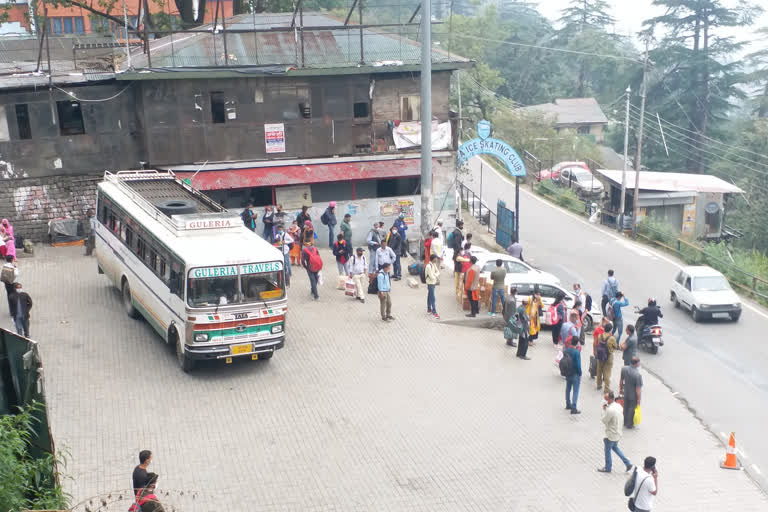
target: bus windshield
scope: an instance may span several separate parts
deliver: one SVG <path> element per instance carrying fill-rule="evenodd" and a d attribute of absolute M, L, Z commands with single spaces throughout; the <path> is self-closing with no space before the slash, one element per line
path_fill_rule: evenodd
<path fill-rule="evenodd" d="M 282 263 L 257 263 L 234 266 L 210 267 L 193 269 L 189 272 L 187 300 L 190 307 L 202 307 L 252 303 L 283 298 L 285 294 L 282 267 Z"/>

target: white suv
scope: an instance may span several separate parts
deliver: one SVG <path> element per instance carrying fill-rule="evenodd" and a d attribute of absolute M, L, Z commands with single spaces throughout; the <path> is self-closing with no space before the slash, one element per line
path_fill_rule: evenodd
<path fill-rule="evenodd" d="M 690 310 L 694 321 L 698 322 L 706 317 L 711 318 L 717 314 L 728 315 L 733 321 L 737 321 L 741 314 L 742 307 L 739 297 L 732 289 L 724 275 L 708 266 L 689 266 L 682 268 L 673 282 L 670 294 L 670 300 L 678 307 L 682 306 Z"/>

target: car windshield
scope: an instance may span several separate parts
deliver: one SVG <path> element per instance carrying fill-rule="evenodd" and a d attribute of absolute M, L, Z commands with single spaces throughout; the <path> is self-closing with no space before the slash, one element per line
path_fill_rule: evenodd
<path fill-rule="evenodd" d="M 578 180 L 579 181 L 591 181 L 593 178 L 592 174 L 584 170 L 574 170 L 573 173 L 574 178 Z"/>
<path fill-rule="evenodd" d="M 730 290 L 730 286 L 725 278 L 721 276 L 709 276 L 705 277 L 698 277 L 693 280 L 693 291 L 719 291 Z"/>
<path fill-rule="evenodd" d="M 203 307 L 250 303 L 283 298 L 285 294 L 283 282 L 284 277 L 282 263 L 277 262 L 257 263 L 236 266 L 229 266 L 196 268 L 189 271 L 187 296 L 188 304 L 192 307 Z"/>

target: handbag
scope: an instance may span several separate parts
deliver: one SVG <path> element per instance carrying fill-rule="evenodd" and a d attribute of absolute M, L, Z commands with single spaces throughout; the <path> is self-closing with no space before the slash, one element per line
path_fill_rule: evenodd
<path fill-rule="evenodd" d="M 642 417 L 640 405 L 637 405 L 634 412 L 633 420 L 633 424 L 636 426 L 640 424 L 642 419 Z"/>
<path fill-rule="evenodd" d="M 635 503 L 635 502 L 640 490 L 642 487 L 644 483 L 649 477 L 650 476 L 646 476 L 641 482 L 634 494 L 634 496 L 629 498 L 627 505 L 629 510 L 633 512 L 636 510 Z"/>

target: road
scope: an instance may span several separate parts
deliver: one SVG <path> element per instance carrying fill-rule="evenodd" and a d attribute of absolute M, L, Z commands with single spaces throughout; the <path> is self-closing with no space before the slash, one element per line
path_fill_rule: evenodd
<path fill-rule="evenodd" d="M 681 263 L 674 258 L 627 239 L 614 232 L 566 212 L 532 194 L 529 187 L 520 187 L 520 232 L 526 258 L 542 269 L 558 275 L 563 283 L 581 282 L 588 293 L 599 301 L 600 288 L 608 269 L 614 269 L 620 286 L 632 305 L 644 304 L 649 297 L 655 297 L 662 307 L 665 345 L 656 356 L 641 352 L 641 365 L 655 373 L 682 398 L 711 431 L 722 439 L 732 431 L 736 432 L 737 452 L 749 473 L 767 491 L 768 481 L 762 472 L 768 473 L 768 443 L 764 443 L 764 429 L 768 422 L 768 410 L 760 405 L 768 402 L 768 347 L 764 341 L 768 325 L 768 316 L 763 309 L 750 303 L 737 324 L 722 319 L 695 324 L 686 310 L 676 310 L 669 301 L 670 284 Z M 501 199 L 514 206 L 514 183 L 484 164 L 482 180 L 482 202 L 492 207 Z M 477 194 L 480 190 L 480 159 L 476 158 L 470 161 L 470 174 L 463 183 Z"/>

